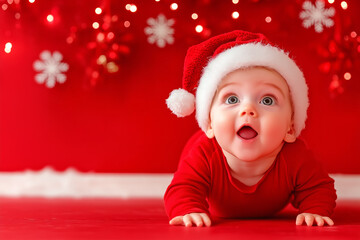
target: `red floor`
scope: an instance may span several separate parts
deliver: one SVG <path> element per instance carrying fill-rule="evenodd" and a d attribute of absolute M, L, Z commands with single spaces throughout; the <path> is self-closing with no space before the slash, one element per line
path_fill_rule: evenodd
<path fill-rule="evenodd" d="M 266 239 L 360 239 L 360 201 L 339 201 L 333 217 L 336 225 L 332 227 L 308 227 L 295 225 L 295 213 L 293 209 L 288 208 L 276 218 L 257 220 L 233 220 L 219 221 L 209 228 L 189 228 L 169 226 L 161 200 L 146 200 L 92 199 L 79 200 L 69 199 L 18 199 L 0 198 L 0 240 L 20 239 L 22 240 L 33 239 L 119 239 L 205 239 L 209 240 L 216 239 Z"/>

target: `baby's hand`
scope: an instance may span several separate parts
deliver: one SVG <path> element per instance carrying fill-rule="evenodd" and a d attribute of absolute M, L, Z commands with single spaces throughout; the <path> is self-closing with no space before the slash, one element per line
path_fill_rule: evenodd
<path fill-rule="evenodd" d="M 198 227 L 206 226 L 209 227 L 211 226 L 211 221 L 209 217 L 206 213 L 191 213 L 183 216 L 177 216 L 170 220 L 169 224 L 172 225 L 184 225 L 185 227 L 189 227 L 193 226 L 193 224 Z"/>
<path fill-rule="evenodd" d="M 316 214 L 308 213 L 302 213 L 298 215 L 296 219 L 296 225 L 302 225 L 304 222 L 308 225 L 306 226 L 311 226 L 314 224 L 314 220 L 318 227 L 319 226 L 324 226 L 325 223 L 329 225 L 329 226 L 333 226 L 334 224 L 333 220 L 328 217 L 322 216 Z"/>

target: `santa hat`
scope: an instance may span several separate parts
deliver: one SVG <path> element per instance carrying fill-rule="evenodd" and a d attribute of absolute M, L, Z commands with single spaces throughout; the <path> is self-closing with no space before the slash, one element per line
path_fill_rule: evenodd
<path fill-rule="evenodd" d="M 309 103 L 308 96 L 308 88 L 302 72 L 293 60 L 281 49 L 271 44 L 264 35 L 238 30 L 210 38 L 206 41 L 194 46 L 190 47 L 185 58 L 182 88 L 173 90 L 166 102 L 168 107 L 173 113 L 179 117 L 184 117 L 190 115 L 194 111 L 196 105 L 196 118 L 201 129 L 204 131 L 208 130 L 210 107 L 217 88 L 223 78 L 228 74 L 236 69 L 257 66 L 261 66 L 273 69 L 279 73 L 287 82 L 292 100 L 294 113 L 294 127 L 296 136 L 299 136 L 305 125 Z"/>

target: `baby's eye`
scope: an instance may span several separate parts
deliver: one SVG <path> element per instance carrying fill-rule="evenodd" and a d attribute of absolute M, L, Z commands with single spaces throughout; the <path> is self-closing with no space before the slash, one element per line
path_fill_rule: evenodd
<path fill-rule="evenodd" d="M 226 104 L 235 104 L 239 102 L 239 101 L 238 97 L 234 96 L 231 96 L 226 99 Z"/>
<path fill-rule="evenodd" d="M 267 96 L 265 97 L 261 100 L 262 105 L 263 104 L 269 106 L 274 104 L 275 102 L 274 98 L 269 96 Z"/>

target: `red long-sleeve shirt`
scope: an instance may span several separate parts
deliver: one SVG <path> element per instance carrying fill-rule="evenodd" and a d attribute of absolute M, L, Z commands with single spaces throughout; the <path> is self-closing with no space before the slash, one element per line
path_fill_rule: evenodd
<path fill-rule="evenodd" d="M 290 202 L 298 209 L 300 213 L 305 212 L 327 216 L 331 215 L 335 206 L 336 195 L 334 187 L 334 182 L 322 168 L 320 164 L 313 157 L 303 142 L 299 140 L 290 144 L 285 144 L 272 165 L 258 183 L 252 186 L 247 186 L 231 176 L 229 168 L 222 150 L 215 139 L 208 139 L 204 133 L 199 130 L 189 141 L 185 147 L 177 170 L 170 185 L 167 189 L 164 197 L 166 210 L 170 219 L 176 216 L 184 215 L 188 213 L 202 212 L 214 217 L 229 218 L 251 218 L 271 216 L 282 209 Z"/>

